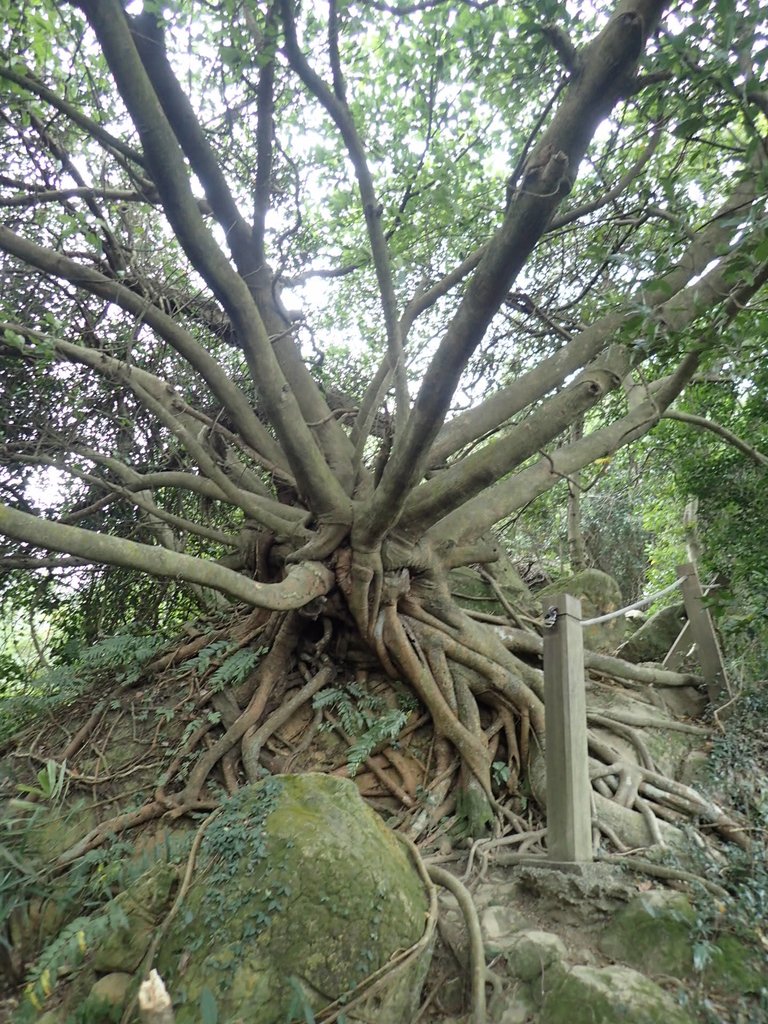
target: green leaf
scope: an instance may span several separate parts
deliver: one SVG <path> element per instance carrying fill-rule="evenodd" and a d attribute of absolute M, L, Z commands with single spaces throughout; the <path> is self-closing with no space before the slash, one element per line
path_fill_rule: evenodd
<path fill-rule="evenodd" d="M 217 1001 L 213 993 L 208 987 L 204 987 L 201 992 L 199 1003 L 201 1020 L 202 1024 L 218 1024 L 219 1017 Z"/>

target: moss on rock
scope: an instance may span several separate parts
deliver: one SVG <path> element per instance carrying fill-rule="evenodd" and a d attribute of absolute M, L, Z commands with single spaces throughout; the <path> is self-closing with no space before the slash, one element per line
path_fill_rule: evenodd
<path fill-rule="evenodd" d="M 732 935 L 724 934 L 706 940 L 697 934 L 697 913 L 684 894 L 660 890 L 641 894 L 614 917 L 600 938 L 599 947 L 604 954 L 651 975 L 673 977 L 685 980 L 699 973 L 706 988 L 729 993 L 745 994 L 758 992 L 764 984 L 764 974 L 759 954 Z M 700 956 L 693 956 L 696 948 Z"/>
<path fill-rule="evenodd" d="M 548 596 L 566 593 L 580 599 L 582 603 L 582 619 L 588 619 L 598 617 L 617 610 L 622 607 L 621 592 L 617 582 L 609 575 L 597 569 L 588 569 L 572 576 L 564 578 L 539 591 L 539 598 L 544 599 Z M 621 616 L 606 622 L 584 628 L 584 643 L 587 648 L 594 651 L 614 651 L 624 638 L 626 631 L 626 619 Z"/>
<path fill-rule="evenodd" d="M 284 1024 L 290 1008 L 300 1018 L 306 1009 L 316 1010 L 344 994 L 389 962 L 394 953 L 413 945 L 424 933 L 428 900 L 423 884 L 403 846 L 364 803 L 351 781 L 320 775 L 273 776 L 236 794 L 209 828 L 200 850 L 198 873 L 177 920 L 164 943 L 158 967 L 179 1006 L 177 1024 L 200 1021 L 201 1000 L 215 1001 L 220 1020 L 253 1024 Z M 406 1024 L 415 1012 L 430 950 L 396 974 L 375 1005 L 368 1005 L 367 1015 L 381 1024 Z"/>
<path fill-rule="evenodd" d="M 655 983 L 631 968 L 620 966 L 601 968 L 578 966 L 558 972 L 553 984 L 548 984 L 549 977 L 545 975 L 544 995 L 538 1024 L 660 1024 L 693 1024 L 692 1018 L 676 1004 L 674 1000 Z"/>

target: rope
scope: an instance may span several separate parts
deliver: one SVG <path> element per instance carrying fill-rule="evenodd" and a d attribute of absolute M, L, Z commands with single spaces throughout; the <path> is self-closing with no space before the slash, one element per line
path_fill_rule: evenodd
<path fill-rule="evenodd" d="M 622 616 L 629 611 L 646 607 L 650 605 L 660 598 L 665 596 L 676 590 L 683 582 L 683 577 L 680 577 L 677 581 L 660 591 L 646 598 L 644 598 L 624 608 L 587 620 L 582 620 L 582 626 L 589 626 L 605 622 Z"/>

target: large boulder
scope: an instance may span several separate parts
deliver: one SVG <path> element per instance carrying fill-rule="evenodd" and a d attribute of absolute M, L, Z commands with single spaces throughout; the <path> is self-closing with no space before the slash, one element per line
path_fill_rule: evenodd
<path fill-rule="evenodd" d="M 431 940 L 395 970 L 394 958 L 423 938 L 428 921 L 429 893 L 406 848 L 363 801 L 352 781 L 318 774 L 273 776 L 238 793 L 208 828 L 201 845 L 195 879 L 164 943 L 157 966 L 177 1004 L 176 1024 L 197 1024 L 213 1006 L 220 1021 L 248 1020 L 249 1024 L 282 1024 L 289 1019 L 301 1019 L 353 991 L 373 973 L 387 966 L 389 974 L 377 991 L 355 1007 L 362 1019 L 385 1024 L 406 1024 L 414 1018 L 431 956 Z"/>
<path fill-rule="evenodd" d="M 662 662 L 677 638 L 685 623 L 686 616 L 683 604 L 679 603 L 660 610 L 653 615 L 622 644 L 618 652 L 623 659 L 636 663 L 645 662 Z"/>
<path fill-rule="evenodd" d="M 538 596 L 545 604 L 547 597 L 565 593 L 580 599 L 582 604 L 582 616 L 584 620 L 596 618 L 617 610 L 622 607 L 621 591 L 617 582 L 609 575 L 597 569 L 588 569 L 572 576 L 564 578 L 539 591 Z M 607 652 L 614 651 L 624 638 L 626 630 L 626 621 L 623 615 L 609 621 L 584 628 L 584 643 L 586 648 L 599 652 Z"/>

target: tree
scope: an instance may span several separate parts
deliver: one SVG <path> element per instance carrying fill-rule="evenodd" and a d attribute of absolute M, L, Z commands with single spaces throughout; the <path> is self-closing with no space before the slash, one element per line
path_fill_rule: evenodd
<path fill-rule="evenodd" d="M 317 669 L 303 698 L 328 683 L 349 646 L 372 653 L 387 676 L 406 680 L 431 716 L 446 765 L 451 745 L 460 755 L 462 806 L 474 832 L 489 818 L 494 802 L 484 721 L 490 712 L 504 720 L 510 761 L 545 729 L 540 674 L 452 600 L 446 573 L 456 566 L 491 563 L 499 554 L 491 530 L 540 495 L 651 431 L 692 378 L 748 332 L 753 301 L 767 277 L 765 121 L 768 99 L 758 80 L 767 55 L 751 5 L 687 3 L 668 14 L 661 0 L 627 0 L 576 19 L 562 4 L 330 2 L 322 11 L 290 1 L 123 5 L 119 0 L 82 0 L 62 6 L 42 1 L 6 10 L 2 193 L 4 434 L 0 530 L 8 539 L 5 568 L 77 570 L 101 563 L 184 583 L 201 608 L 221 611 L 222 598 L 249 606 L 272 643 L 265 678 L 293 665 L 302 633 L 317 640 Z M 173 799 L 194 807 L 216 758 L 239 741 L 251 720 L 241 716 Z M 38 468 L 53 468 L 67 480 L 56 508 L 43 508 L 32 486 Z M 343 373 L 338 352 L 357 346 Z"/>

